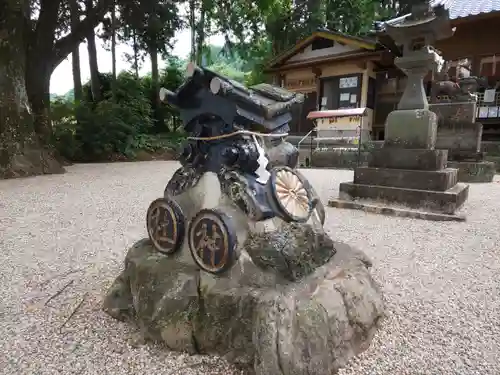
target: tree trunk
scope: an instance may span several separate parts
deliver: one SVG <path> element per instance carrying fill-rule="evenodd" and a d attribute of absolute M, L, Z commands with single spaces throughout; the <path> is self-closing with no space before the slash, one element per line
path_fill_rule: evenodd
<path fill-rule="evenodd" d="M 82 99 L 83 95 L 83 91 L 81 79 L 80 60 L 79 49 L 77 48 L 73 51 L 72 56 L 72 70 L 74 85 L 74 98 L 76 102 L 80 102 Z"/>
<path fill-rule="evenodd" d="M 196 64 L 201 67 L 203 60 L 203 48 L 205 40 L 205 14 L 206 16 L 205 4 L 206 0 L 202 0 L 202 3 L 200 9 L 200 19 L 197 26 L 196 50 Z"/>
<path fill-rule="evenodd" d="M 138 48 L 138 44 L 137 39 L 136 32 L 134 29 L 133 34 L 133 41 L 134 59 L 134 63 L 135 75 L 138 80 L 139 78 L 139 63 Z"/>
<path fill-rule="evenodd" d="M 40 56 L 38 61 L 34 55 L 28 54 L 26 78 L 26 87 L 34 118 L 34 129 L 40 140 L 43 145 L 49 145 L 52 137 L 52 129 L 50 117 L 50 81 L 51 75 L 54 69 L 49 64 L 50 58 Z"/>
<path fill-rule="evenodd" d="M 27 16 L 24 12 L 28 0 L 19 0 L 15 2 L 0 2 L 0 35 L 2 35 L 2 43 L 0 43 L 0 178 L 16 177 L 64 171 L 61 166 L 48 151 L 39 147 L 39 143 L 34 131 L 33 120 L 26 88 L 26 50 Z"/>
<path fill-rule="evenodd" d="M 98 69 L 97 56 L 95 36 L 95 31 L 93 27 L 89 32 L 87 36 L 87 45 L 89 58 L 90 78 L 92 96 L 95 103 L 101 100 L 101 95 L 99 73 Z M 86 9 L 88 15 L 92 10 L 92 0 L 86 0 Z"/>
<path fill-rule="evenodd" d="M 161 103 L 159 97 L 159 79 L 158 56 L 158 50 L 156 46 L 156 43 L 152 42 L 149 47 L 149 52 L 151 60 L 151 66 L 152 88 L 152 104 L 155 123 L 155 131 L 158 133 L 165 131 L 165 126 L 164 121 L 161 110 Z"/>
<path fill-rule="evenodd" d="M 196 19 L 195 15 L 196 5 L 196 1 L 194 0 L 189 0 L 189 25 L 191 32 L 191 46 L 190 61 L 195 61 L 196 59 L 196 29 L 197 31 L 196 24 Z"/>
<path fill-rule="evenodd" d="M 83 93 L 81 78 L 80 60 L 79 49 L 79 43 L 75 48 L 72 53 L 72 70 L 74 85 L 74 98 L 76 102 L 81 102 Z M 70 5 L 71 19 L 71 28 L 74 33 L 75 26 L 76 26 L 79 21 L 79 14 L 78 5 L 76 0 L 70 0 L 69 5 Z"/>
<path fill-rule="evenodd" d="M 117 77 L 116 64 L 116 6 L 117 5 L 113 4 L 113 8 L 111 12 L 111 42 L 112 64 L 112 95 L 114 101 L 116 98 L 116 81 Z"/>

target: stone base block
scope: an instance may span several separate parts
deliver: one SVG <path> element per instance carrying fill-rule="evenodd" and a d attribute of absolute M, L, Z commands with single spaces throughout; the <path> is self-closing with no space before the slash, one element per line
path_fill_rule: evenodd
<path fill-rule="evenodd" d="M 335 168 L 352 169 L 360 165 L 365 165 L 370 156 L 369 153 L 365 152 L 358 153 L 357 149 L 348 150 L 332 149 L 327 150 L 314 150 L 310 156 L 311 166 L 315 168 Z"/>
<path fill-rule="evenodd" d="M 390 113 L 386 119 L 384 147 L 391 147 L 413 149 L 434 149 L 436 140 L 437 128 L 437 117 L 435 113 L 429 110 L 421 109 L 410 109 L 406 110 L 397 110 Z"/>
<path fill-rule="evenodd" d="M 458 174 L 456 169 L 449 168 L 437 171 L 427 171 L 380 168 L 360 167 L 355 169 L 354 180 L 355 184 L 384 186 L 402 188 L 443 191 L 450 189 L 458 182 L 457 179 Z"/>
<path fill-rule="evenodd" d="M 452 214 L 461 207 L 468 197 L 469 185 L 459 183 L 450 189 L 443 191 L 433 191 L 370 185 L 350 183 L 341 183 L 339 187 L 339 198 L 345 200 L 366 199 L 378 202 L 385 202 L 399 204 L 412 208 L 435 212 L 439 213 Z"/>
<path fill-rule="evenodd" d="M 463 215 L 452 215 L 437 213 L 423 211 L 406 208 L 390 206 L 382 204 L 370 204 L 365 202 L 353 201 L 348 201 L 337 199 L 332 199 L 327 203 L 331 207 L 345 209 L 354 209 L 361 210 L 365 212 L 379 214 L 388 216 L 403 217 L 426 220 L 433 221 L 457 221 L 461 222 L 466 221 L 466 217 Z"/>
<path fill-rule="evenodd" d="M 448 150 L 409 149 L 385 148 L 377 149 L 372 151 L 368 166 L 376 168 L 388 168 L 414 170 L 436 171 L 446 168 L 446 164 L 448 156 Z"/>
<path fill-rule="evenodd" d="M 448 151 L 448 158 L 449 160 L 458 161 L 471 161 L 478 162 L 483 161 L 486 155 L 486 153 L 481 151 L 479 152 L 475 152 L 459 150 L 451 149 L 449 150 Z"/>
<path fill-rule="evenodd" d="M 495 163 L 486 161 L 477 162 L 469 161 L 448 161 L 448 167 L 458 169 L 458 181 L 463 182 L 470 182 L 485 183 L 492 182 L 496 171 Z"/>
<path fill-rule="evenodd" d="M 440 103 L 429 104 L 429 109 L 437 114 L 438 118 L 438 127 L 436 143 L 435 147 L 441 149 L 448 149 L 450 158 L 450 153 L 461 152 L 467 152 L 473 154 L 479 152 L 483 128 L 483 124 L 475 122 L 476 112 L 476 101 L 468 101 L 466 102 Z"/>

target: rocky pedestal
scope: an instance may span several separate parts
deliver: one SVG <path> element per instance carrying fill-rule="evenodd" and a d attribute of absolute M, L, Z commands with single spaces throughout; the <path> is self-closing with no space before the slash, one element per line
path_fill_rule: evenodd
<path fill-rule="evenodd" d="M 146 338 L 165 342 L 171 350 L 219 355 L 260 375 L 282 375 L 333 374 L 353 356 L 368 347 L 384 309 L 379 289 L 369 274 L 370 262 L 363 253 L 345 244 L 332 241 L 325 233 L 316 231 L 308 224 L 285 223 L 275 230 L 251 233 L 241 245 L 237 262 L 228 273 L 218 276 L 203 272 L 179 252 L 170 256 L 158 253 L 147 239 L 138 242 L 128 251 L 124 270 L 115 281 L 104 301 L 104 310 L 113 317 L 135 323 Z"/>
<path fill-rule="evenodd" d="M 458 182 L 492 182 L 495 172 L 495 164 L 484 160 L 484 154 L 481 150 L 482 124 L 475 121 L 476 117 L 476 102 L 468 102 L 460 102 L 438 103 L 430 104 L 429 108 L 437 114 L 438 118 L 438 126 L 436 148 L 448 150 L 448 167 L 458 169 Z"/>

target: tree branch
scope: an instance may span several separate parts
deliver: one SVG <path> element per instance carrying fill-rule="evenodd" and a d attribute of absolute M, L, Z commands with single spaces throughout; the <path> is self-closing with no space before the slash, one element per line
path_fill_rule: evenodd
<path fill-rule="evenodd" d="M 72 32 L 59 40 L 55 42 L 53 60 L 52 65 L 55 69 L 75 48 L 78 45 L 84 40 L 88 33 L 98 25 L 103 19 L 106 13 L 111 9 L 114 0 L 100 0 L 96 7 L 92 8 L 85 18 L 77 24 Z"/>
<path fill-rule="evenodd" d="M 38 50 L 51 51 L 55 36 L 55 32 L 58 22 L 58 15 L 61 0 L 42 0 L 40 3 L 40 12 L 35 30 L 35 39 L 31 41 L 32 45 Z"/>

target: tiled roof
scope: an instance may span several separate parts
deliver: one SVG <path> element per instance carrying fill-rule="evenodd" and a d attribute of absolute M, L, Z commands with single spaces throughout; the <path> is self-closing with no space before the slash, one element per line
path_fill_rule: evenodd
<path fill-rule="evenodd" d="M 450 19 L 455 19 L 462 18 L 483 13 L 490 13 L 496 11 L 500 11 L 500 0 L 448 0 L 447 2 L 451 3 L 448 7 L 450 14 Z"/>
<path fill-rule="evenodd" d="M 489 13 L 497 11 L 500 11 L 500 0 L 431 0 L 431 5 L 433 6 L 442 5 L 449 10 L 450 19 L 457 19 L 477 15 L 483 13 Z M 403 21 L 408 15 L 403 16 L 386 21 L 387 24 L 394 25 Z"/>

